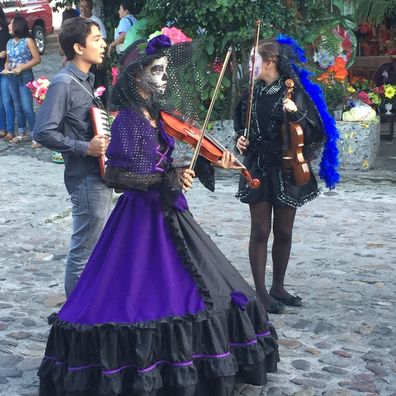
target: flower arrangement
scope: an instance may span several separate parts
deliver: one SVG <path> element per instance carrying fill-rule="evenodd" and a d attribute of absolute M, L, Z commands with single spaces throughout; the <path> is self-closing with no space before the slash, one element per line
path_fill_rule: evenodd
<path fill-rule="evenodd" d="M 45 98 L 50 82 L 46 77 L 41 77 L 36 80 L 27 83 L 25 86 L 31 90 L 33 97 L 37 104 L 42 104 Z"/>
<path fill-rule="evenodd" d="M 351 102 L 350 105 L 356 105 L 356 101 L 360 101 L 372 107 L 377 110 L 384 106 L 386 103 L 391 101 L 396 95 L 396 85 L 387 84 L 377 87 L 373 81 L 360 78 L 353 78 L 348 86 L 347 90 L 350 94 L 349 102 Z"/>
<path fill-rule="evenodd" d="M 346 67 L 347 60 L 342 56 L 337 56 L 331 64 L 327 67 L 326 71 L 317 78 L 318 82 L 322 85 L 325 95 L 327 104 L 329 109 L 333 111 L 338 110 L 342 110 L 345 104 L 346 99 L 347 83 L 348 71 Z"/>

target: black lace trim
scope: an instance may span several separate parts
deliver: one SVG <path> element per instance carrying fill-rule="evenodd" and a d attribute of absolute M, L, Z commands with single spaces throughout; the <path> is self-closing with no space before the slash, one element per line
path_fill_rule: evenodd
<path fill-rule="evenodd" d="M 183 190 L 183 175 L 186 168 L 173 168 L 165 173 L 159 190 L 160 191 L 161 201 L 163 206 L 168 208 L 172 207 L 179 197 Z"/>
<path fill-rule="evenodd" d="M 202 277 L 198 272 L 195 266 L 192 261 L 187 248 L 183 237 L 179 231 L 179 228 L 175 224 L 175 214 L 173 209 L 163 206 L 164 213 L 166 221 L 170 231 L 177 250 L 180 257 L 185 267 L 196 284 L 199 292 L 204 302 L 206 309 L 200 312 L 195 314 L 196 315 L 195 319 L 199 318 L 198 321 L 204 318 L 208 318 L 210 313 L 213 309 L 213 302 L 208 289 Z"/>
<path fill-rule="evenodd" d="M 193 323 L 191 338 L 185 344 L 181 338 L 177 350 L 173 348 L 157 349 L 148 354 L 146 349 L 155 347 L 157 338 L 156 332 L 136 331 L 136 325 L 130 324 L 111 323 L 84 326 L 62 321 L 53 316 L 54 322 L 50 334 L 45 356 L 39 370 L 40 388 L 49 390 L 40 394 L 44 396 L 56 396 L 64 395 L 64 390 L 85 392 L 89 389 L 105 394 L 117 394 L 121 392 L 150 392 L 156 389 L 172 386 L 184 387 L 197 384 L 203 378 L 214 378 L 237 375 L 243 382 L 259 385 L 265 384 L 266 372 L 275 372 L 279 359 L 276 333 L 266 314 L 261 302 L 252 298 L 243 310 L 232 304 L 224 311 L 215 313 L 204 323 L 197 322 Z M 171 334 L 183 334 L 184 319 L 173 318 L 168 328 L 159 321 L 157 329 L 164 336 L 164 340 Z M 217 332 L 221 331 L 224 335 L 213 339 L 213 331 Z M 244 378 L 245 369 L 255 375 Z M 190 341 L 194 343 L 192 357 Z M 59 393 L 54 392 L 54 385 Z M 139 352 L 135 353 L 136 347 Z"/>
<path fill-rule="evenodd" d="M 130 172 L 124 168 L 118 167 L 113 167 L 107 166 L 104 178 L 105 183 L 108 187 L 117 189 L 118 190 L 128 190 L 135 189 L 144 191 L 148 191 L 150 189 L 159 189 L 163 178 L 163 173 L 139 174 Z"/>

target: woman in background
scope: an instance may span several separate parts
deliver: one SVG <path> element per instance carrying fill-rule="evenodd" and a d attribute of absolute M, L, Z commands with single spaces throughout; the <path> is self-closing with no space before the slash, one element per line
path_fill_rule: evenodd
<path fill-rule="evenodd" d="M 14 136 L 14 123 L 15 113 L 14 108 L 8 87 L 8 79 L 5 75 L 0 74 L 0 88 L 1 92 L 0 97 L 0 138 L 4 138 L 7 140 L 11 140 Z M 6 49 L 7 43 L 11 37 L 8 30 L 8 24 L 2 7 L 0 5 L 0 73 L 4 70 L 4 66 L 7 54 Z"/>
<path fill-rule="evenodd" d="M 41 62 L 41 58 L 35 41 L 30 37 L 28 24 L 26 19 L 21 16 L 17 15 L 9 25 L 9 32 L 14 37 L 7 42 L 7 55 L 5 68 L 9 73 L 9 91 L 14 102 L 18 124 L 18 135 L 13 138 L 9 143 L 18 143 L 24 140 L 30 140 L 26 133 L 25 127 L 27 118 L 29 124 L 30 132 L 33 130 L 36 116 L 33 107 L 33 99 L 31 91 L 25 85 L 34 80 L 32 68 Z M 32 142 L 32 147 L 36 148 L 36 143 Z"/>
<path fill-rule="evenodd" d="M 297 208 L 314 199 L 319 193 L 317 182 L 309 165 L 309 181 L 298 186 L 291 170 L 284 167 L 282 129 L 286 116 L 288 122 L 299 123 L 304 131 L 304 156 L 308 164 L 320 154 L 322 146 L 326 144 L 322 157 L 320 175 L 329 188 L 333 188 L 340 177 L 337 172 L 337 148 L 335 142 L 338 135 L 335 128 L 334 119 L 328 114 L 321 90 L 309 80 L 307 72 L 299 65 L 304 62 L 303 51 L 294 40 L 286 36 L 275 39 L 260 40 L 255 56 L 257 62 L 255 66 L 256 81 L 254 90 L 249 139 L 241 135 L 246 122 L 247 98 L 242 98 L 236 110 L 235 119 L 235 129 L 238 135 L 237 148 L 245 156 L 244 163 L 254 178 L 258 178 L 261 184 L 259 189 L 251 189 L 241 177 L 238 196 L 243 203 L 249 204 L 251 216 L 251 232 L 249 246 L 249 258 L 257 293 L 261 298 L 268 313 L 281 314 L 286 305 L 297 307 L 302 306 L 302 298 L 287 291 L 284 284 L 292 243 L 292 232 Z M 267 245 L 272 228 L 273 235 L 272 256 L 273 268 L 273 277 L 270 292 L 266 290 L 265 280 L 267 257 Z M 296 86 L 292 99 L 286 97 L 287 88 L 284 82 L 288 79 L 292 79 Z"/>

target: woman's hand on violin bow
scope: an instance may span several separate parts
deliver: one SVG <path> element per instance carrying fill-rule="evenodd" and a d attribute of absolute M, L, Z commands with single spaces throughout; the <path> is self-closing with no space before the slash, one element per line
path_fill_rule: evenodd
<path fill-rule="evenodd" d="M 247 149 L 249 145 L 249 141 L 246 137 L 242 136 L 240 136 L 237 141 L 236 146 L 240 153 L 243 154 Z"/>
<path fill-rule="evenodd" d="M 225 150 L 221 159 L 216 163 L 215 164 L 216 166 L 221 167 L 225 169 L 236 170 L 240 170 L 245 168 L 236 164 L 235 163 L 235 158 L 233 154 L 229 151 Z"/>
<path fill-rule="evenodd" d="M 194 176 L 195 178 L 195 173 L 194 171 L 190 169 L 186 169 L 183 173 L 182 180 L 181 179 L 183 186 L 183 192 L 186 192 L 192 188 L 193 180 Z"/>
<path fill-rule="evenodd" d="M 296 105 L 291 99 L 285 98 L 283 102 L 283 110 L 289 112 L 293 113 L 297 112 L 298 109 Z"/>

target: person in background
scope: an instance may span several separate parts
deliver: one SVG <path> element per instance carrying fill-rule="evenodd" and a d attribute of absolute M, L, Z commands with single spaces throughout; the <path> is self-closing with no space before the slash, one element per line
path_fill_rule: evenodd
<path fill-rule="evenodd" d="M 95 22 L 98 24 L 102 38 L 105 40 L 107 39 L 106 31 L 103 23 L 100 18 L 93 14 L 93 0 L 81 0 L 80 5 L 81 17 L 86 18 Z M 99 65 L 92 65 L 92 66 L 90 71 L 94 74 L 95 78 L 94 88 L 97 88 L 101 86 L 107 87 L 106 78 L 106 68 L 104 63 L 103 63 Z M 105 105 L 107 98 L 106 92 L 105 91 L 101 99 Z"/>
<path fill-rule="evenodd" d="M 9 32 L 14 37 L 7 42 L 7 56 L 5 65 L 5 69 L 10 73 L 8 77 L 9 81 L 9 91 L 14 102 L 18 125 L 18 135 L 11 139 L 9 143 L 18 143 L 24 140 L 29 140 L 25 130 L 26 118 L 32 133 L 36 117 L 33 106 L 33 99 L 31 91 L 25 85 L 34 80 L 32 68 L 41 62 L 41 58 L 35 40 L 29 37 L 29 29 L 27 21 L 24 17 L 17 15 L 9 25 Z M 38 147 L 36 142 L 32 141 L 32 148 Z"/>
<path fill-rule="evenodd" d="M 81 0 L 80 3 L 80 7 L 81 17 L 89 19 L 97 23 L 99 27 L 102 38 L 105 40 L 107 39 L 107 36 L 104 24 L 100 18 L 93 14 L 93 0 Z"/>
<path fill-rule="evenodd" d="M 119 11 L 118 11 L 120 19 L 118 26 L 115 32 L 114 41 L 109 45 L 108 50 L 108 56 L 111 56 L 112 52 L 121 44 L 123 44 L 126 35 L 128 31 L 133 25 L 133 24 L 137 22 L 136 18 L 132 15 L 133 7 L 133 1 L 129 0 L 123 0 L 120 5 Z"/>
<path fill-rule="evenodd" d="M 8 86 L 8 77 L 0 74 L 0 91 L 1 89 L 0 98 L 0 138 L 4 138 L 8 141 L 14 138 L 14 124 L 15 112 Z M 0 7 L 0 73 L 4 70 L 5 61 L 7 56 L 6 49 L 7 43 L 11 37 L 8 30 L 8 24 L 2 7 Z"/>
<path fill-rule="evenodd" d="M 261 298 L 268 313 L 280 314 L 285 309 L 285 305 L 297 307 L 302 306 L 302 298 L 287 291 L 284 284 L 292 243 L 292 234 L 297 208 L 314 199 L 319 193 L 318 185 L 309 162 L 320 155 L 322 146 L 327 143 L 322 155 L 320 174 L 329 188 L 333 188 L 338 180 L 336 138 L 338 134 L 333 120 L 328 112 L 320 89 L 306 78 L 307 72 L 299 65 L 304 61 L 303 51 L 291 37 L 261 40 L 255 53 L 255 68 L 251 67 L 257 79 L 254 86 L 253 104 L 248 139 L 243 134 L 246 123 L 248 99 L 245 95 L 236 107 L 234 128 L 238 136 L 237 148 L 245 156 L 244 164 L 251 173 L 252 177 L 259 179 L 261 183 L 260 188 L 252 189 L 241 177 L 238 195 L 242 203 L 249 204 L 251 219 L 251 231 L 249 245 L 249 258 L 257 293 Z M 299 123 L 304 133 L 304 155 L 307 162 L 308 179 L 299 184 L 286 159 L 290 156 L 289 151 L 285 159 L 284 149 L 285 143 L 282 137 L 283 124 L 286 117 L 288 122 Z M 271 290 L 267 291 L 265 282 L 267 259 L 267 245 L 272 228 L 273 235 L 272 254 L 273 273 Z M 293 80 L 296 86 L 291 99 L 287 94 L 288 90 L 285 83 L 287 79 Z"/>
<path fill-rule="evenodd" d="M 65 9 L 62 14 L 62 24 L 63 24 L 65 20 L 79 16 L 79 15 L 78 11 L 74 8 L 73 7 L 73 1 L 67 1 L 65 5 Z"/>

